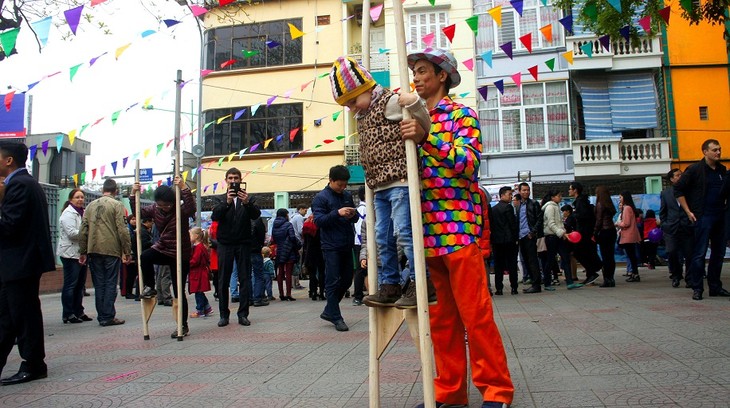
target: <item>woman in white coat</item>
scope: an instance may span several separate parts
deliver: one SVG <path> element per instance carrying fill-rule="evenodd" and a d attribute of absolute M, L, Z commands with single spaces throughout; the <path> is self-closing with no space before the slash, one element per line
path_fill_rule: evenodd
<path fill-rule="evenodd" d="M 86 266 L 79 263 L 79 235 L 84 209 L 84 194 L 79 188 L 71 190 L 60 217 L 60 236 L 57 249 L 57 254 L 60 258 L 63 266 L 64 278 L 62 293 L 62 318 L 64 323 L 79 323 L 93 320 L 85 314 L 82 303 L 84 295 L 84 287 L 86 279 Z"/>

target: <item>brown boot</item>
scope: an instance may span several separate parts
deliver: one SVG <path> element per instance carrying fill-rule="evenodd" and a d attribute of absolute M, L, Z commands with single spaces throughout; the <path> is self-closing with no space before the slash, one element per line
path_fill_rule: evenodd
<path fill-rule="evenodd" d="M 415 281 L 410 280 L 404 294 L 394 305 L 399 309 L 412 309 L 417 307 L 416 290 L 416 285 Z M 427 282 L 428 304 L 433 305 L 437 304 L 436 290 L 430 278 L 427 278 Z"/>
<path fill-rule="evenodd" d="M 364 304 L 370 307 L 392 307 L 401 297 L 401 287 L 397 284 L 382 284 L 375 294 L 366 296 L 362 299 Z"/>

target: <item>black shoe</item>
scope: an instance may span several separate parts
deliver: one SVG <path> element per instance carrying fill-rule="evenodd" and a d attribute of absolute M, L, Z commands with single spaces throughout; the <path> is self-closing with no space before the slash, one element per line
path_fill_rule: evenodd
<path fill-rule="evenodd" d="M 339 320 L 335 322 L 334 323 L 336 330 L 342 332 L 347 331 L 350 329 L 349 328 L 344 321 L 345 320 Z"/>
<path fill-rule="evenodd" d="M 238 320 L 238 324 L 244 326 L 250 326 L 251 324 L 251 323 L 248 318 L 244 317 L 239 317 Z"/>
<path fill-rule="evenodd" d="M 694 290 L 693 293 L 692 299 L 698 301 L 703 299 L 702 292 L 701 290 Z"/>
<path fill-rule="evenodd" d="M 167 300 L 163 302 L 163 305 L 167 307 L 172 307 L 173 303 L 172 300 Z"/>
<path fill-rule="evenodd" d="M 253 306 L 256 307 L 268 306 L 269 304 L 268 300 L 262 300 L 260 301 L 254 301 Z"/>
<path fill-rule="evenodd" d="M 135 299 L 135 295 L 130 293 L 125 295 L 125 299 L 131 300 Z"/>
<path fill-rule="evenodd" d="M 228 325 L 229 323 L 229 318 L 225 317 L 221 317 L 219 320 L 218 324 L 217 322 L 218 327 L 223 327 Z"/>
<path fill-rule="evenodd" d="M 290 301 L 295 301 L 298 300 L 290 296 L 287 296 L 287 300 Z"/>
<path fill-rule="evenodd" d="M 541 288 L 539 287 L 532 286 L 525 289 L 523 289 L 523 293 L 528 294 L 535 293 L 539 293 L 541 292 Z"/>
<path fill-rule="evenodd" d="M 238 297 L 232 297 L 231 299 L 231 303 L 238 303 L 240 300 L 240 298 Z"/>
<path fill-rule="evenodd" d="M 581 282 L 584 286 L 592 283 L 600 276 L 597 274 L 591 274 L 587 276 L 585 280 Z"/>
<path fill-rule="evenodd" d="M 320 300 L 324 300 L 322 301 L 326 300 L 326 297 L 323 295 L 319 295 L 316 297 Z"/>
<path fill-rule="evenodd" d="M 0 380 L 0 384 L 4 386 L 8 385 L 12 385 L 24 383 L 47 377 L 47 372 L 34 373 L 23 371 L 19 371 L 14 375 L 10 377 Z"/>
<path fill-rule="evenodd" d="M 672 287 L 674 288 L 678 288 L 680 284 L 681 279 L 679 279 L 676 278 L 672 280 Z"/>
<path fill-rule="evenodd" d="M 692 288 L 691 284 L 687 281 L 686 280 L 685 287 L 686 288 Z"/>
<path fill-rule="evenodd" d="M 503 291 L 502 289 L 498 289 L 495 291 L 495 295 L 501 296 L 503 295 Z"/>
<path fill-rule="evenodd" d="M 99 324 L 104 327 L 110 326 L 121 325 L 125 323 L 125 320 L 121 319 L 113 318 L 112 320 L 101 322 Z"/>
<path fill-rule="evenodd" d="M 730 292 L 725 289 L 721 288 L 719 291 L 715 292 L 710 292 L 709 295 L 711 297 L 730 297 Z"/>
<path fill-rule="evenodd" d="M 140 295 L 141 298 L 149 299 L 150 298 L 156 297 L 157 293 L 157 291 L 153 288 L 146 286 L 145 286 L 141 294 Z"/>
<path fill-rule="evenodd" d="M 184 337 L 189 335 L 189 329 L 187 326 L 183 326 L 182 329 L 182 336 Z M 177 329 L 171 333 L 171 338 L 175 339 L 178 338 L 178 333 Z"/>
<path fill-rule="evenodd" d="M 84 321 L 74 315 L 71 315 L 67 317 L 62 319 L 64 324 L 71 323 L 81 323 Z"/>
<path fill-rule="evenodd" d="M 79 317 L 82 321 L 92 321 L 93 319 L 87 315 L 85 314 L 84 314 Z"/>
<path fill-rule="evenodd" d="M 512 288 L 511 291 L 511 295 L 517 295 L 518 293 L 518 292 L 517 288 Z"/>
<path fill-rule="evenodd" d="M 320 318 L 324 320 L 329 322 L 333 322 L 333 320 L 330 316 L 323 312 L 320 314 Z"/>
<path fill-rule="evenodd" d="M 352 302 L 353 306 L 361 306 L 363 304 L 362 300 L 360 300 L 356 298 L 354 298 Z"/>
<path fill-rule="evenodd" d="M 611 279 L 604 279 L 603 283 L 600 285 L 599 286 L 599 287 L 604 288 L 610 288 L 615 287 L 615 280 Z"/>
<path fill-rule="evenodd" d="M 286 296 L 280 296 L 280 300 L 283 301 L 288 301 L 288 297 Z"/>
<path fill-rule="evenodd" d="M 350 298 L 351 295 L 349 290 L 348 289 L 345 293 L 345 298 Z"/>
<path fill-rule="evenodd" d="M 640 282 L 641 280 L 639 275 L 637 274 L 633 274 L 627 278 L 626 281 L 627 282 Z"/>

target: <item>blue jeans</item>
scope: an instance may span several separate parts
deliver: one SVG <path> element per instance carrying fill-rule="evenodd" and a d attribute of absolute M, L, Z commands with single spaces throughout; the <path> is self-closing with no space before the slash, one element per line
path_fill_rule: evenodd
<path fill-rule="evenodd" d="M 322 250 L 325 261 L 325 288 L 327 303 L 324 310 L 324 314 L 328 316 L 334 321 L 342 320 L 339 304 L 352 283 L 353 273 L 353 252 L 351 248 L 339 250 Z"/>
<path fill-rule="evenodd" d="M 211 307 L 207 298 L 207 297 L 204 292 L 195 292 L 196 308 L 197 312 L 201 314 L 205 313 L 206 310 L 211 308 Z"/>
<path fill-rule="evenodd" d="M 379 270 L 379 277 L 378 281 L 382 284 L 399 284 L 401 268 L 398 258 L 398 246 L 402 247 L 409 264 L 411 272 L 410 277 L 415 281 L 415 275 L 412 231 L 410 213 L 408 187 L 394 187 L 376 192 L 374 196 L 375 222 L 375 235 L 378 252 L 382 266 Z"/>
<path fill-rule="evenodd" d="M 261 301 L 264 297 L 264 285 L 265 285 L 263 269 L 263 257 L 260 252 L 256 253 L 251 252 L 250 259 L 252 269 L 253 281 L 253 301 Z"/>
<path fill-rule="evenodd" d="M 694 228 L 694 248 L 691 259 L 689 270 L 687 274 L 688 281 L 694 290 L 704 291 L 704 285 L 703 279 L 705 271 L 705 259 L 708 246 L 711 252 L 707 269 L 707 282 L 710 295 L 719 292 L 722 288 L 722 283 L 720 277 L 724 256 L 726 249 L 725 215 L 703 215 L 696 222 Z"/>
<path fill-rule="evenodd" d="M 264 295 L 268 298 L 273 298 L 273 290 L 272 286 L 273 280 L 273 276 L 271 275 L 265 274 L 264 276 L 263 274 L 264 283 L 264 287 L 265 291 Z"/>
<path fill-rule="evenodd" d="M 63 276 L 64 276 L 61 301 L 63 310 L 62 313 L 62 318 L 67 318 L 72 315 L 79 317 L 84 315 L 84 308 L 82 304 L 84 293 L 84 286 L 86 279 L 86 265 L 81 265 L 77 259 L 67 258 L 60 257 L 63 267 Z"/>
<path fill-rule="evenodd" d="M 88 259 L 88 263 L 95 291 L 95 304 L 97 312 L 97 319 L 99 323 L 110 321 L 116 317 L 115 303 L 117 294 L 117 284 L 121 267 L 121 259 L 118 257 L 94 254 L 89 254 Z"/>
<path fill-rule="evenodd" d="M 238 272 L 238 268 L 237 263 L 234 262 L 233 266 L 233 270 L 231 276 L 229 287 L 230 287 L 230 294 L 231 298 L 239 298 L 239 289 Z"/>

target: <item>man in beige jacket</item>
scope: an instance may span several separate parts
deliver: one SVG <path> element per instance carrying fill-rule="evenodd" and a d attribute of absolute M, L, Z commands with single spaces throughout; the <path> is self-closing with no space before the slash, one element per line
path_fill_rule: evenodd
<path fill-rule="evenodd" d="M 116 318 L 115 302 L 117 293 L 116 287 L 122 262 L 129 262 L 131 258 L 131 244 L 129 232 L 125 222 L 125 209 L 122 203 L 114 199 L 118 192 L 116 182 L 112 179 L 106 179 L 103 185 L 103 196 L 89 204 L 85 211 L 81 227 L 80 238 L 80 255 L 79 262 L 83 264 L 88 263 L 95 291 L 95 300 L 99 324 L 103 326 L 124 325 L 124 320 Z"/>

